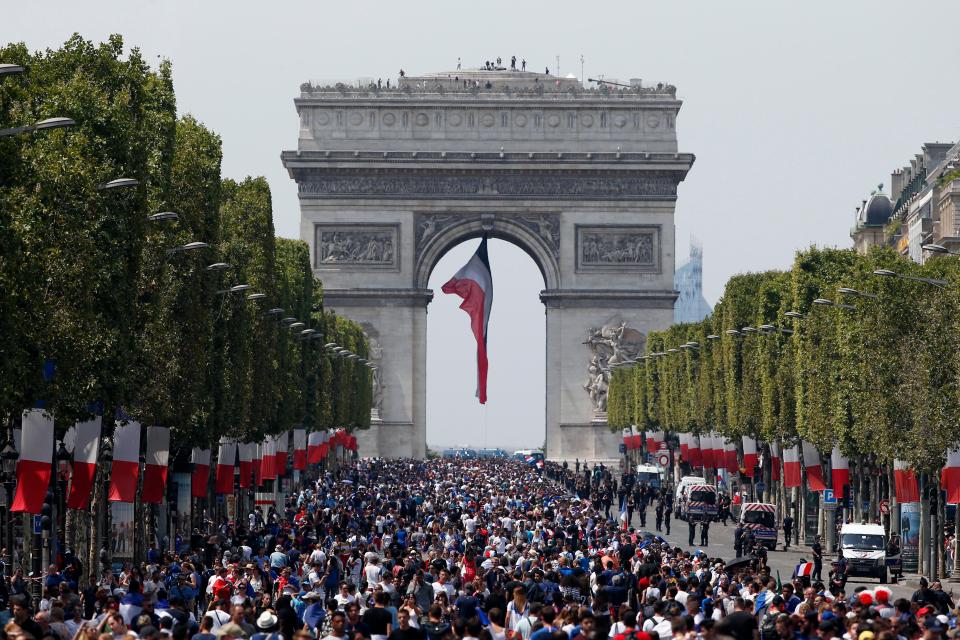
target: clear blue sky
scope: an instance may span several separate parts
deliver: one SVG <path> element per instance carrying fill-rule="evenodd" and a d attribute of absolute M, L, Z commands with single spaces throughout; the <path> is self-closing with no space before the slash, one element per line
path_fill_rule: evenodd
<path fill-rule="evenodd" d="M 683 257 L 690 232 L 703 240 L 705 296 L 715 303 L 727 278 L 736 273 L 788 266 L 795 250 L 812 244 L 848 246 L 855 205 L 926 142 L 960 139 L 960 84 L 955 80 L 960 51 L 960 3 L 954 1 L 814 0 L 801 3 L 726 0 L 609 2 L 593 4 L 565 0 L 467 3 L 436 1 L 347 3 L 153 0 L 136 2 L 87 0 L 78 3 L 33 1 L 2 12 L 0 41 L 24 40 L 31 48 L 56 47 L 75 31 L 96 41 L 118 32 L 153 60 L 163 56 L 173 60 L 179 111 L 193 114 L 223 135 L 226 176 L 266 175 L 273 190 L 277 232 L 290 238 L 299 235 L 296 190 L 279 163 L 280 150 L 296 148 L 297 120 L 292 101 L 304 79 L 322 78 L 394 77 L 401 66 L 411 74 L 454 68 L 458 56 L 467 67 L 498 56 L 526 58 L 531 69 L 554 65 L 559 54 L 561 72 L 579 74 L 582 53 L 587 76 L 671 82 L 685 103 L 677 123 L 681 151 L 696 153 L 698 161 L 681 188 L 677 210 L 678 254 Z M 516 248 L 498 242 L 490 247 L 497 295 L 491 326 L 491 400 L 485 411 L 474 406 L 450 425 L 450 420 L 473 395 L 473 374 L 462 358 L 471 351 L 465 315 L 438 291 L 429 316 L 428 440 L 431 444 L 480 443 L 537 446 L 543 442 L 543 310 L 535 296 L 543 285 L 534 263 Z M 462 245 L 442 260 L 430 283 L 437 289 L 473 251 Z"/>

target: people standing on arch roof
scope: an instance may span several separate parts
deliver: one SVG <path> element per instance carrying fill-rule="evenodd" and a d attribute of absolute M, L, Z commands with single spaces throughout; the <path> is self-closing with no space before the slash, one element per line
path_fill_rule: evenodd
<path fill-rule="evenodd" d="M 29 582 L 16 576 L 3 582 L 8 611 L 7 638 L 22 640 L 113 640 L 121 638 L 212 640 L 225 637 L 270 640 L 692 640 L 696 639 L 777 640 L 847 638 L 859 640 L 936 639 L 957 635 L 952 601 L 937 582 L 916 592 L 913 602 L 893 599 L 888 589 L 831 594 L 822 582 L 799 577 L 782 589 L 768 569 L 748 560 L 731 565 L 700 550 L 672 546 L 659 536 L 633 530 L 626 519 L 607 514 L 614 495 L 622 512 L 631 501 L 640 515 L 655 501 L 668 509 L 666 494 L 624 476 L 619 483 L 607 467 L 576 464 L 576 470 L 547 461 L 542 467 L 497 459 L 382 460 L 377 458 L 311 478 L 305 476 L 279 509 L 271 507 L 259 517 L 209 523 L 176 543 L 176 554 L 151 546 L 146 562 L 84 581 L 80 561 L 70 555 L 46 572 L 39 612 L 30 608 Z"/>

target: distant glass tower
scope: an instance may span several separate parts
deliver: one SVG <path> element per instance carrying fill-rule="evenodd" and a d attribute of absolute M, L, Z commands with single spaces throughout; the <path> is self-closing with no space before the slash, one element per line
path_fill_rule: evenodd
<path fill-rule="evenodd" d="M 705 299 L 702 293 L 702 245 L 692 236 L 690 242 L 690 253 L 689 260 L 675 270 L 674 281 L 674 289 L 679 292 L 679 296 L 675 303 L 674 318 L 675 323 L 682 323 L 699 322 L 711 314 L 712 309 Z"/>

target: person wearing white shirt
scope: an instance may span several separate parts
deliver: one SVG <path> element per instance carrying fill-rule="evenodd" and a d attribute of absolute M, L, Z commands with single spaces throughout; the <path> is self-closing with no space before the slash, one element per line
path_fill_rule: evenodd
<path fill-rule="evenodd" d="M 446 592 L 449 601 L 452 602 L 455 594 L 455 589 L 453 585 L 449 583 L 449 573 L 446 569 L 442 569 L 439 573 L 438 580 L 433 583 L 432 585 L 434 592 L 434 598 L 441 592 Z"/>

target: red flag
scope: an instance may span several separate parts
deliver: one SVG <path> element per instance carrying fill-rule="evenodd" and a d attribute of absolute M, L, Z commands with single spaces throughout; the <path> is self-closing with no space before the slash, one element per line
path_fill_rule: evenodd
<path fill-rule="evenodd" d="M 701 467 L 703 463 L 702 457 L 701 442 L 700 436 L 691 433 L 689 440 L 689 462 L 694 467 Z"/>
<path fill-rule="evenodd" d="M 321 432 L 312 432 L 308 434 L 308 441 L 307 450 L 308 460 L 310 464 L 318 464 L 321 460 L 321 446 L 323 443 L 324 434 Z"/>
<path fill-rule="evenodd" d="M 950 504 L 960 504 L 960 449 L 952 449 L 947 452 L 947 462 L 941 473 L 941 484 L 946 492 L 946 502 Z"/>
<path fill-rule="evenodd" d="M 101 433 L 102 417 L 98 416 L 91 420 L 75 424 L 74 459 L 70 483 L 70 489 L 67 501 L 67 507 L 71 509 L 84 510 L 88 508 L 91 499 L 99 451 L 99 442 Z"/>
<path fill-rule="evenodd" d="M 723 446 L 724 447 L 725 467 L 729 473 L 738 473 L 740 468 L 738 460 L 737 450 L 735 444 L 732 442 L 725 442 Z"/>
<path fill-rule="evenodd" d="M 11 512 L 25 512 L 39 515 L 44 502 L 52 473 L 52 455 L 54 443 L 54 423 L 52 418 L 41 409 L 31 409 L 23 412 L 20 440 L 20 456 L 16 465 L 17 486 L 15 496 L 10 508 Z"/>
<path fill-rule="evenodd" d="M 831 455 L 831 475 L 832 489 L 838 494 L 842 494 L 845 486 L 849 485 L 850 476 L 848 459 L 842 455 L 838 446 L 834 446 Z"/>
<path fill-rule="evenodd" d="M 165 490 L 168 472 L 170 432 L 169 428 L 158 426 L 147 427 L 147 444 L 146 463 L 141 496 L 144 504 L 159 504 L 165 500 Z"/>
<path fill-rule="evenodd" d="M 894 460 L 894 467 L 895 489 L 897 501 L 902 504 L 919 502 L 919 491 L 917 478 L 913 469 L 910 469 L 907 462 L 900 460 Z"/>
<path fill-rule="evenodd" d="M 225 438 L 221 438 L 219 446 L 215 485 L 215 494 L 224 495 L 232 494 L 234 490 L 234 473 L 237 443 Z"/>
<path fill-rule="evenodd" d="M 822 491 L 827 488 L 824 479 L 819 453 L 814 445 L 806 441 L 802 441 L 802 448 L 808 487 L 811 491 Z"/>
<path fill-rule="evenodd" d="M 750 437 L 742 437 L 743 449 L 743 466 L 746 470 L 748 474 L 752 475 L 755 469 L 758 465 L 759 458 L 757 452 L 756 440 Z"/>
<path fill-rule="evenodd" d="M 784 487 L 788 488 L 799 487 L 801 484 L 801 468 L 799 457 L 798 447 L 795 445 L 783 450 L 784 469 Z"/>
<path fill-rule="evenodd" d="M 191 495 L 195 498 L 205 498 L 207 494 L 207 489 L 209 480 L 210 464 L 210 449 L 206 449 L 194 448 L 192 452 L 192 463 L 194 465 L 191 478 Z"/>
<path fill-rule="evenodd" d="M 780 443 L 775 441 L 770 444 L 771 481 L 779 481 L 781 478 L 781 448 Z"/>
<path fill-rule="evenodd" d="M 140 422 L 128 421 L 125 425 L 118 421 L 115 427 L 114 436 L 113 459 L 111 466 L 111 480 L 108 499 L 111 501 L 133 503 L 135 499 L 139 472 L 139 461 L 141 426 Z"/>
<path fill-rule="evenodd" d="M 294 429 L 293 446 L 294 446 L 293 467 L 294 470 L 305 470 L 307 463 L 307 437 L 305 429 Z"/>
<path fill-rule="evenodd" d="M 253 449 L 255 445 L 251 443 L 238 443 L 238 465 L 239 473 L 238 484 L 239 488 L 249 488 L 251 484 Z"/>

